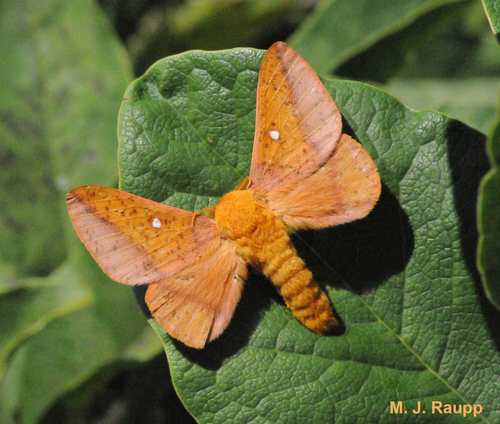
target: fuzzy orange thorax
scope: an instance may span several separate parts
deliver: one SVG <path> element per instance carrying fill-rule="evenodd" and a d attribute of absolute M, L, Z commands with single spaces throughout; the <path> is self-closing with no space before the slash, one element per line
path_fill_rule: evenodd
<path fill-rule="evenodd" d="M 278 215 L 266 206 L 256 201 L 254 194 L 251 190 L 237 190 L 229 193 L 220 200 L 216 210 L 216 223 L 222 236 L 233 241 L 237 252 L 243 259 L 271 280 L 282 296 L 294 315 L 308 328 L 320 334 L 330 331 L 336 323 L 328 298 L 313 280 L 312 275 L 296 252 L 289 235 L 288 229 Z"/>

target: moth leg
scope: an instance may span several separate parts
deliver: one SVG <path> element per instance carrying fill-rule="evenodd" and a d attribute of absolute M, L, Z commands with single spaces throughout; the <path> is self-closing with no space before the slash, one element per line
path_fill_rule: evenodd
<path fill-rule="evenodd" d="M 242 181 L 238 183 L 234 190 L 236 191 L 239 190 L 247 190 L 250 184 L 250 177 L 246 176 Z"/>
<path fill-rule="evenodd" d="M 215 216 L 216 206 L 209 206 L 199 211 L 195 212 L 194 213 L 192 218 L 191 225 L 194 226 L 194 221 L 197 215 L 201 215 L 202 214 L 212 219 L 215 219 Z"/>

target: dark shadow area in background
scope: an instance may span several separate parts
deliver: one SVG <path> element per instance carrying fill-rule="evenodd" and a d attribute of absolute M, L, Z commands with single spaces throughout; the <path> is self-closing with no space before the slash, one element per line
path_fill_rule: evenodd
<path fill-rule="evenodd" d="M 166 57 L 195 49 L 208 50 L 218 50 L 241 47 L 249 47 L 266 50 L 276 41 L 285 40 L 292 35 L 301 21 L 313 7 L 313 3 L 291 4 L 273 12 L 269 9 L 271 15 L 262 15 L 256 25 L 245 26 L 246 19 L 251 19 L 256 12 L 249 2 L 222 2 L 217 6 L 212 5 L 210 13 L 207 8 L 202 14 L 207 13 L 207 20 L 189 24 L 190 28 L 188 32 L 173 28 L 170 17 L 174 19 L 180 8 L 185 10 L 186 2 L 182 0 L 171 0 L 167 2 L 160 0 L 147 0 L 128 2 L 118 2 L 114 0 L 99 0 L 100 5 L 107 15 L 118 35 L 131 55 L 135 73 L 138 78 L 155 62 Z M 141 42 L 141 48 L 137 49 L 137 41 Z M 154 28 L 154 34 L 150 32 L 147 28 Z M 233 28 L 240 28 L 236 33 Z M 221 25 L 213 25 L 217 21 Z M 266 19 L 269 24 L 265 24 Z"/>
<path fill-rule="evenodd" d="M 500 313 L 486 297 L 477 266 L 476 258 L 478 242 L 477 211 L 477 205 L 479 186 L 481 180 L 490 168 L 486 152 L 486 137 L 481 133 L 458 121 L 452 121 L 447 129 L 448 149 L 448 158 L 451 168 L 453 183 L 453 191 L 456 211 L 459 217 L 461 248 L 466 265 L 474 280 L 482 311 L 489 328 L 490 333 L 496 346 L 500 350 L 500 328 L 498 324 L 500 320 Z"/>
<path fill-rule="evenodd" d="M 140 285 L 132 286 L 133 292 L 137 302 L 141 310 L 148 319 L 152 318 L 152 316 L 148 307 L 145 301 L 145 298 L 146 292 L 149 286 L 149 284 L 142 284 L 144 285 Z"/>
<path fill-rule="evenodd" d="M 187 412 L 176 393 L 171 380 L 168 363 L 163 353 L 144 363 L 131 362 L 127 363 L 116 363 L 111 367 L 106 367 L 89 379 L 75 390 L 67 394 L 50 409 L 46 413 L 40 424 L 80 423 L 97 424 L 111 423 L 128 424 L 144 423 L 153 424 L 194 424 L 198 422 Z M 75 422 L 75 417 L 81 418 Z"/>

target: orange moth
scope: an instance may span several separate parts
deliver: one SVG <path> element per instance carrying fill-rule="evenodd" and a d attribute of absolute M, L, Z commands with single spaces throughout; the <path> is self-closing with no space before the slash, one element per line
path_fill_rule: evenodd
<path fill-rule="evenodd" d="M 230 322 L 242 292 L 248 264 L 265 275 L 275 286 L 296 318 L 309 329 L 321 335 L 328 333 L 337 323 L 327 296 L 317 285 L 291 242 L 288 229 L 319 229 L 348 222 L 365 217 L 374 206 L 380 196 L 381 184 L 375 164 L 361 145 L 349 136 L 342 133 L 341 116 L 336 105 L 312 68 L 293 49 L 279 41 L 269 49 L 261 65 L 257 93 L 256 128 L 248 189 L 241 185 L 221 198 L 215 209 L 215 219 L 155 202 L 111 188 L 91 185 L 76 188 L 67 194 L 68 210 L 77 233 L 97 262 L 112 279 L 128 285 L 149 284 L 146 294 L 146 302 L 153 316 L 171 336 L 194 348 L 202 348 L 221 334 Z"/>

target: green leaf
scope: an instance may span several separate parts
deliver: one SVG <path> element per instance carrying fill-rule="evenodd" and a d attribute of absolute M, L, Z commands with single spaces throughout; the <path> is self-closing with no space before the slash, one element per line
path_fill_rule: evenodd
<path fill-rule="evenodd" d="M 459 2 L 463 0 L 432 0 L 380 1 L 368 3 L 364 1 L 340 0 L 325 0 L 318 4 L 314 11 L 288 41 L 319 74 L 327 73 L 335 69 L 341 64 L 374 44 L 378 41 L 401 30 L 428 12 L 445 5 Z"/>
<path fill-rule="evenodd" d="M 421 15 L 396 32 L 379 40 L 335 69 L 335 74 L 346 79 L 385 82 L 395 77 L 412 78 L 439 78 L 448 79 L 475 78 L 487 76 L 496 77 L 499 69 L 498 46 L 491 34 L 484 11 L 480 3 L 473 1 L 456 2 L 436 8 Z M 462 61 L 458 58 L 468 58 Z M 457 67 L 457 60 L 461 63 Z"/>
<path fill-rule="evenodd" d="M 396 78 L 383 88 L 409 107 L 418 110 L 431 109 L 455 118 L 484 133 L 488 132 L 496 120 L 498 82 L 498 78 L 476 78 L 451 80 L 438 78 L 434 79 Z"/>
<path fill-rule="evenodd" d="M 77 388 L 103 368 L 133 360 L 147 360 L 159 352 L 159 343 L 150 340 L 151 329 L 147 326 L 130 289 L 110 280 L 95 263 L 82 245 L 79 253 L 72 256 L 63 267 L 44 280 L 42 288 L 20 289 L 9 296 L 0 296 L 0 310 L 4 313 L 13 312 L 2 326 L 8 332 L 2 339 L 8 339 L 5 348 L 10 356 L 5 372 L 0 378 L 0 419 L 2 423 L 30 423 L 38 421 L 44 412 L 60 397 Z M 50 293 L 55 297 L 48 300 Z"/>
<path fill-rule="evenodd" d="M 500 310 L 500 261 L 499 257 L 500 245 L 500 172 L 499 168 L 500 158 L 500 118 L 498 118 L 491 135 L 488 140 L 487 149 L 492 169 L 488 173 L 481 182 L 478 206 L 478 221 L 480 236 L 478 248 L 478 266 L 481 273 L 484 287 L 490 301 Z"/>
<path fill-rule="evenodd" d="M 5 1 L 2 9 L 0 42 L 4 49 L 2 65 L 0 69 L 1 86 L 0 125 L 0 188 L 3 207 L 0 212 L 0 256 L 15 267 L 20 275 L 47 275 L 66 258 L 64 228 L 59 224 L 67 215 L 62 208 L 63 194 L 85 175 L 92 175 L 93 181 L 110 184 L 114 173 L 108 169 L 116 154 L 114 129 L 110 122 L 117 110 L 117 95 L 123 88 L 131 74 L 124 75 L 125 65 L 123 52 L 113 39 L 113 47 L 98 48 L 100 42 L 110 37 L 109 30 L 103 28 L 103 18 L 94 12 L 84 22 L 81 15 L 89 12 L 90 2 L 77 0 L 55 11 L 59 7 L 57 2 Z M 103 112 L 96 112 L 95 103 L 98 98 Z M 107 64 L 105 72 L 99 71 L 98 62 Z"/>
<path fill-rule="evenodd" d="M 500 32 L 500 6 L 496 0 L 482 0 L 483 5 L 491 27 L 494 33 L 497 37 Z"/>
<path fill-rule="evenodd" d="M 73 281 L 78 280 L 78 276 L 74 274 L 71 267 L 62 267 L 48 278 L 34 278 L 21 280 L 15 284 L 9 292 L 4 292 L 0 297 L 0 309 L 3 315 L 9 319 L 0 320 L 0 382 L 7 365 L 7 360 L 14 350 L 25 340 L 41 331 L 51 321 L 70 312 L 81 309 L 91 303 L 92 297 L 91 293 L 85 290 L 85 287 L 74 284 L 67 284 L 67 281 Z"/>
<path fill-rule="evenodd" d="M 367 219 L 322 231 L 301 232 L 294 240 L 320 285 L 326 288 L 346 328 L 341 335 L 320 338 L 297 322 L 269 283 L 259 276 L 250 276 L 231 324 L 222 336 L 202 350 L 193 350 L 172 339 L 152 320 L 165 345 L 177 391 L 190 412 L 201 422 L 416 422 L 466 422 L 470 417 L 431 413 L 432 402 L 481 405 L 483 411 L 477 421 L 496 423 L 500 419 L 498 374 L 500 363 L 496 323 L 500 317 L 477 289 L 475 207 L 479 182 L 487 169 L 483 135 L 448 117 L 434 112 L 413 112 L 382 91 L 357 82 L 329 81 L 325 82 L 346 120 L 344 131 L 355 135 L 377 163 L 384 185 L 380 201 Z M 119 119 L 121 189 L 185 209 L 196 210 L 216 202 L 218 197 L 230 190 L 249 172 L 254 127 L 257 78 L 263 53 L 248 48 L 218 52 L 189 52 L 162 60 L 128 88 Z M 390 402 L 402 401 L 407 414 L 391 414 Z M 417 400 L 428 413 L 417 418 L 410 411 L 417 408 Z"/>
<path fill-rule="evenodd" d="M 35 423 L 56 399 L 76 387 L 109 363 L 152 355 L 133 347 L 136 340 L 147 339 L 146 331 L 152 331 L 142 317 L 131 290 L 115 283 L 105 276 L 78 239 L 71 225 L 65 202 L 66 191 L 78 185 L 93 183 L 111 185 L 116 183 L 116 117 L 124 90 L 131 78 L 130 63 L 102 13 L 91 0 L 41 1 L 2 1 L 0 17 L 0 44 L 3 56 L 0 68 L 0 92 L 2 99 L 0 107 L 0 196 L 2 200 L 0 211 L 0 313 L 2 317 L 0 333 L 0 423 Z"/>

